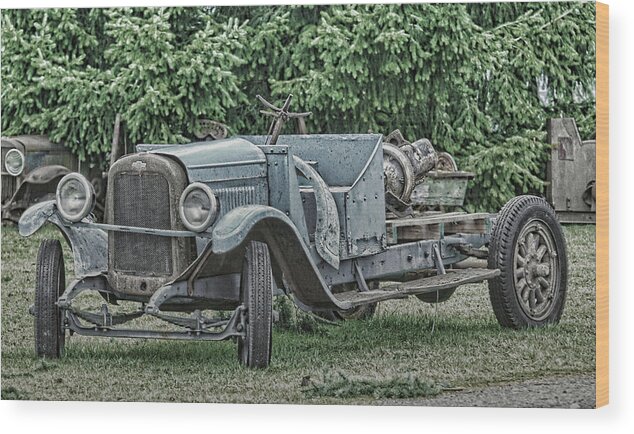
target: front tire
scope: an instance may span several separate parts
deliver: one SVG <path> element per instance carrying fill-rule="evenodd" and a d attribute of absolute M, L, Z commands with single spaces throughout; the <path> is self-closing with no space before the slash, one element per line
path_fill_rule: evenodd
<path fill-rule="evenodd" d="M 41 242 L 37 259 L 37 269 L 34 311 L 35 348 L 37 356 L 54 359 L 62 357 L 65 343 L 65 332 L 63 328 L 63 314 L 56 304 L 57 300 L 62 294 L 65 288 L 65 273 L 62 247 L 58 240 L 47 239 Z"/>
<path fill-rule="evenodd" d="M 238 339 L 238 354 L 240 363 L 250 368 L 265 368 L 269 366 L 271 357 L 272 331 L 272 294 L 273 290 L 272 273 L 269 251 L 266 244 L 252 240 L 247 247 L 243 263 L 241 282 L 241 295 L 243 303 L 247 310 L 245 337 Z"/>
<path fill-rule="evenodd" d="M 561 227 L 552 208 L 544 199 L 533 196 L 518 196 L 508 202 L 501 210 L 493 229 L 489 250 L 488 267 L 492 269 L 500 269 L 501 275 L 489 281 L 489 295 L 495 315 L 500 325 L 515 329 L 544 326 L 548 324 L 558 323 L 562 315 L 567 291 L 567 258 L 565 241 Z"/>

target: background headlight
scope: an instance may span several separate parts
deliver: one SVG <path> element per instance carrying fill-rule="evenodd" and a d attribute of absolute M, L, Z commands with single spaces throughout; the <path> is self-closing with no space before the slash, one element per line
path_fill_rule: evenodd
<path fill-rule="evenodd" d="M 218 202 L 211 188 L 205 184 L 196 182 L 189 185 L 184 191 L 180 198 L 179 209 L 180 218 L 187 229 L 196 232 L 201 232 L 207 229 L 215 220 L 218 214 Z"/>
<path fill-rule="evenodd" d="M 20 150 L 16 149 L 10 149 L 5 156 L 5 161 L 4 163 L 6 171 L 11 175 L 15 176 L 19 176 L 23 172 L 25 164 L 24 156 Z"/>
<path fill-rule="evenodd" d="M 78 222 L 89 214 L 93 210 L 95 203 L 95 195 L 93 186 L 85 177 L 77 173 L 70 173 L 63 177 L 58 184 L 56 193 L 57 205 L 58 210 L 63 218 L 71 222 Z"/>

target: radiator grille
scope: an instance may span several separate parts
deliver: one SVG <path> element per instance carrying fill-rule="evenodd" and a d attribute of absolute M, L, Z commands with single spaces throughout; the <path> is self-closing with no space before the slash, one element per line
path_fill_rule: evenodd
<path fill-rule="evenodd" d="M 170 206 L 170 194 L 168 182 L 165 177 L 158 173 L 148 172 L 119 172 L 114 179 L 114 224 L 157 229 L 171 229 Z M 172 258 L 172 244 L 170 238 L 153 235 L 121 232 L 112 232 L 114 239 L 114 269 L 119 272 L 146 275 L 170 275 L 173 269 Z"/>
<path fill-rule="evenodd" d="M 17 178 L 13 176 L 9 175 L 2 175 L 2 182 L 1 186 L 2 190 L 1 195 L 1 200 L 3 204 L 11 198 L 15 192 Z"/>
<path fill-rule="evenodd" d="M 255 186 L 237 186 L 239 187 L 221 188 L 212 188 L 218 199 L 220 204 L 220 215 L 224 215 L 231 210 L 237 207 L 251 204 L 258 203 L 256 199 L 256 190 Z"/>

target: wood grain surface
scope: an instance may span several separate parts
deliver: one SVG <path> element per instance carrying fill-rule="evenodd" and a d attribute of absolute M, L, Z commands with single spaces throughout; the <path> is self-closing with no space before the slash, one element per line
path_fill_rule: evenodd
<path fill-rule="evenodd" d="M 596 8 L 596 161 L 596 183 L 597 187 L 596 230 L 596 404 L 597 408 L 608 404 L 609 400 L 609 262 L 609 109 L 609 24 L 608 13 L 609 9 L 607 4 L 597 3 Z"/>

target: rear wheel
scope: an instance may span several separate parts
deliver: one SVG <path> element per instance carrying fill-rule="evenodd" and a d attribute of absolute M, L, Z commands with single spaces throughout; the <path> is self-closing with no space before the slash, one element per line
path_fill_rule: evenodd
<path fill-rule="evenodd" d="M 247 310 L 245 337 L 238 339 L 238 351 L 239 361 L 244 365 L 250 368 L 264 368 L 270 365 L 272 337 L 272 294 L 273 290 L 272 273 L 269 251 L 266 244 L 252 240 L 247 247 L 243 263 L 241 282 L 241 294 L 243 303 Z"/>
<path fill-rule="evenodd" d="M 63 292 L 65 287 L 65 273 L 62 249 L 60 241 L 47 239 L 41 242 L 37 259 L 37 269 L 34 311 L 35 348 L 37 356 L 49 358 L 58 358 L 63 355 L 65 340 L 65 332 L 63 328 L 63 315 L 61 310 L 57 307 L 56 302 Z"/>
<path fill-rule="evenodd" d="M 489 293 L 494 312 L 499 323 L 504 327 L 517 328 L 536 327 L 559 322 L 563 311 L 567 288 L 567 259 L 564 236 L 553 210 L 544 199 L 533 196 L 519 196 L 508 202 L 502 209 L 493 228 L 489 250 L 488 267 L 502 271 L 499 276 L 489 281 Z"/>

